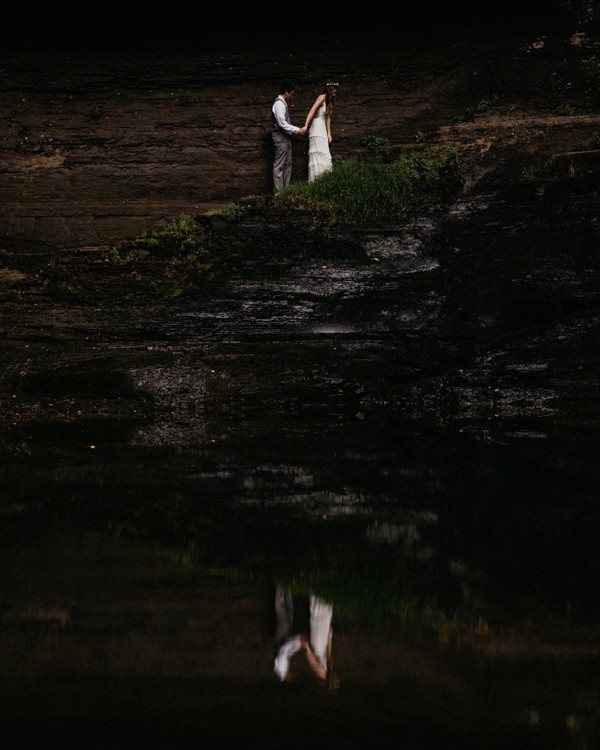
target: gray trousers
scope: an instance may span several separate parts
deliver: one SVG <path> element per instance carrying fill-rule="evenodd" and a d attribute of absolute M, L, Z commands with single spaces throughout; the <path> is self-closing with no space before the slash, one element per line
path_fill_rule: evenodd
<path fill-rule="evenodd" d="M 272 133 L 274 148 L 273 171 L 273 182 L 274 192 L 278 192 L 282 188 L 290 184 L 292 171 L 292 142 L 290 137 L 280 132 L 274 130 Z"/>
<path fill-rule="evenodd" d="M 277 586 L 275 594 L 275 610 L 277 622 L 275 636 L 275 641 L 277 648 L 292 634 L 292 630 L 294 623 L 294 607 L 292 595 L 290 590 Z"/>

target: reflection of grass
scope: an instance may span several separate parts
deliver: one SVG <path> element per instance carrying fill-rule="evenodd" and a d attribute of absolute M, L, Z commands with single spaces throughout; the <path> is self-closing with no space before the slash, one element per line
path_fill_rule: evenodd
<path fill-rule="evenodd" d="M 416 580 L 410 580 L 410 574 L 396 567 L 383 571 L 381 565 L 374 564 L 358 570 L 322 569 L 308 574 L 304 572 L 294 577 L 287 576 L 275 577 L 278 583 L 290 589 L 295 596 L 306 597 L 313 594 L 333 604 L 335 615 L 356 626 L 381 627 L 396 623 L 434 629 L 448 626 L 454 622 L 454 616 L 439 604 L 432 592 L 417 592 Z M 213 575 L 232 581 L 261 580 L 265 578 L 265 573 L 237 567 L 230 567 L 226 565 L 210 566 L 206 569 Z M 187 550 L 171 550 L 170 557 L 183 567 L 205 569 L 191 548 Z"/>
<path fill-rule="evenodd" d="M 255 536 L 252 524 L 246 526 L 241 518 L 236 518 L 236 525 L 243 532 L 225 536 L 219 531 L 226 522 L 221 516 L 222 509 L 201 509 L 183 495 L 175 495 L 140 507 L 136 518 L 111 529 L 126 536 L 150 540 L 181 566 L 190 570 L 203 569 L 230 580 L 260 580 L 279 583 L 291 589 L 296 595 L 305 596 L 313 593 L 333 603 L 336 614 L 357 625 L 378 626 L 391 622 L 434 628 L 449 625 L 455 604 L 452 600 L 453 585 L 415 567 L 399 549 L 356 547 L 356 537 L 352 534 L 345 540 L 338 539 L 334 546 L 313 546 L 315 529 L 296 527 L 294 534 L 295 551 L 289 550 L 288 539 L 284 531 L 279 544 L 271 547 L 273 535 Z"/>
<path fill-rule="evenodd" d="M 428 586 L 421 581 L 419 575 L 410 569 L 403 557 L 395 555 L 390 558 L 378 555 L 350 555 L 344 560 L 336 559 L 331 567 L 302 573 L 281 581 L 295 593 L 301 595 L 315 594 L 332 603 L 337 614 L 354 623 L 375 625 L 392 621 L 427 627 L 439 627 L 450 622 L 450 616 L 438 602 L 432 583 Z"/>

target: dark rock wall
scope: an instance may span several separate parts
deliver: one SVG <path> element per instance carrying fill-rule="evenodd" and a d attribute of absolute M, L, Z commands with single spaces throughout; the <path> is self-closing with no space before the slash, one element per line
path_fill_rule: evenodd
<path fill-rule="evenodd" d="M 448 125 L 482 100 L 499 95 L 495 116 L 523 116 L 547 117 L 571 97 L 580 103 L 583 83 L 576 80 L 583 52 L 568 40 L 576 28 L 576 24 L 551 37 L 522 30 L 495 39 L 474 37 L 467 28 L 452 40 L 426 39 L 383 46 L 337 46 L 322 52 L 159 55 L 145 53 L 106 55 L 19 54 L 0 61 L 0 119 L 2 130 L 0 173 L 0 236 L 78 246 L 108 244 L 139 233 L 182 213 L 196 214 L 248 195 L 271 193 L 270 105 L 282 80 L 294 79 L 298 88 L 292 111 L 292 122 L 301 125 L 323 81 L 333 77 L 341 83 L 334 119 L 334 160 L 359 151 L 361 138 L 366 135 L 384 136 L 397 145 L 448 139 Z M 295 141 L 294 180 L 307 178 L 306 138 Z M 461 137 L 477 138 L 477 130 Z"/>

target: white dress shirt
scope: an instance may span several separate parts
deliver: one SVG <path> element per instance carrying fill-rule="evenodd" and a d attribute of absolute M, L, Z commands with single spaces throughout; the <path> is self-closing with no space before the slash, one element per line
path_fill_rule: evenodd
<path fill-rule="evenodd" d="M 287 104 L 282 95 L 279 95 L 275 101 L 272 108 L 273 114 L 278 127 L 282 131 L 289 134 L 295 134 L 299 132 L 300 128 L 291 124 L 287 118 L 289 116 Z"/>

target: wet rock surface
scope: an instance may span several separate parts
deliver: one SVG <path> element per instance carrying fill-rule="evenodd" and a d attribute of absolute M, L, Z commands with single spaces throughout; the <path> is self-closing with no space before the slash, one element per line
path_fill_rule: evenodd
<path fill-rule="evenodd" d="M 304 215 L 261 216 L 209 222 L 214 240 L 224 248 L 243 247 L 239 262 L 220 280 L 194 289 L 179 300 L 161 300 L 147 284 L 111 262 L 102 248 L 63 249 L 9 245 L 4 248 L 4 415 L 8 419 L 18 393 L 68 397 L 106 398 L 146 413 L 157 409 L 170 414 L 177 394 L 184 406 L 196 400 L 195 369 L 218 372 L 233 394 L 260 407 L 265 398 L 283 416 L 298 403 L 331 399 L 344 404 L 349 416 L 391 409 L 402 421 L 434 425 L 459 424 L 464 428 L 532 420 L 544 426 L 597 426 L 597 376 L 598 296 L 597 153 L 590 145 L 589 125 L 581 131 L 568 127 L 569 148 L 577 151 L 577 167 L 565 153 L 564 131 L 545 133 L 544 152 L 530 154 L 528 137 L 492 146 L 486 154 L 467 161 L 464 183 L 440 204 L 426 204 L 404 225 L 365 228 L 332 226 Z M 236 351 L 255 377 L 239 376 Z M 170 366 L 176 369 L 177 389 L 163 381 Z M 559 154 L 548 162 L 546 148 Z M 210 357 L 223 358 L 216 370 Z M 164 273 L 158 260 L 153 274 Z"/>

